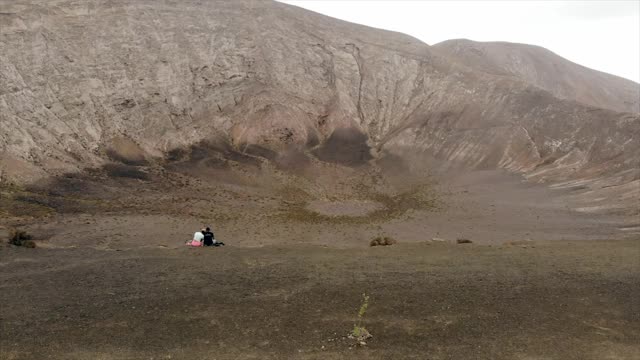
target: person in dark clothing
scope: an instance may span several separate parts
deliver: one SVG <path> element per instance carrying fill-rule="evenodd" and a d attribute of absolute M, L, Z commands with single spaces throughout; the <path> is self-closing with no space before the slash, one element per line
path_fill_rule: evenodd
<path fill-rule="evenodd" d="M 214 233 L 213 233 L 209 227 L 207 227 L 203 233 L 204 237 L 203 244 L 205 246 L 219 246 L 224 245 L 224 243 L 216 241 Z"/>

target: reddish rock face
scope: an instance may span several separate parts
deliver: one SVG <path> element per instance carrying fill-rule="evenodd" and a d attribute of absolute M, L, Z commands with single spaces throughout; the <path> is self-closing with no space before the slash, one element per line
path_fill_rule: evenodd
<path fill-rule="evenodd" d="M 43 177 L 100 165 L 112 158 L 138 162 L 169 157 L 203 143 L 226 144 L 222 154 L 239 157 L 265 156 L 279 164 L 308 162 L 307 157 L 358 167 L 383 154 L 401 159 L 406 169 L 433 157 L 438 165 L 458 163 L 471 168 L 502 168 L 522 173 L 533 179 L 565 183 L 582 182 L 620 189 L 620 196 L 629 194 L 638 178 L 640 119 L 638 113 L 624 113 L 606 109 L 637 111 L 637 85 L 566 62 L 541 49 L 499 44 L 443 43 L 433 48 L 409 36 L 347 23 L 284 4 L 263 1 L 231 2 L 174 1 L 80 2 L 61 0 L 45 2 L 21 0 L 2 3 L 0 26 L 0 179 L 26 183 Z M 563 66 L 551 70 L 547 64 L 556 61 Z"/>

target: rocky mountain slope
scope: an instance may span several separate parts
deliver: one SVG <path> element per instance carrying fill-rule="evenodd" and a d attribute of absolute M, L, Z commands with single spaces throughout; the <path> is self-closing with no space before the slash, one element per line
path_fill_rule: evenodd
<path fill-rule="evenodd" d="M 632 81 L 584 67 L 565 59 L 546 49 L 536 46 L 523 44 L 503 42 L 479 42 L 463 39 L 443 41 L 432 48 L 440 53 L 475 69 L 497 75 L 508 76 L 513 76 L 547 91 L 559 98 L 573 100 L 596 107 L 609 109 L 621 112 L 640 113 L 640 85 Z"/>
<path fill-rule="evenodd" d="M 410 169 L 422 166 L 447 167 L 457 163 L 472 168 L 504 168 L 537 179 L 587 187 L 595 192 L 610 191 L 608 198 L 628 202 L 639 196 L 640 116 L 584 105 L 564 98 L 600 102 L 604 96 L 573 94 L 524 75 L 506 76 L 498 65 L 479 68 L 462 54 L 453 59 L 442 54 L 443 45 L 433 48 L 409 36 L 352 24 L 284 4 L 259 1 L 184 1 L 154 0 L 77 2 L 69 0 L 40 1 L 0 1 L 0 179 L 23 183 L 48 176 L 100 165 L 113 160 L 135 165 L 164 158 L 200 142 L 220 144 L 244 153 L 259 149 L 258 155 L 294 153 L 354 167 L 375 159 Z M 591 95 L 597 92 L 586 74 L 583 81 L 573 83 L 576 88 L 588 87 Z M 633 106 L 621 97 L 604 107 Z M 582 79 L 579 71 L 558 69 L 569 76 Z M 626 83 L 619 87 L 610 85 L 624 94 Z"/>

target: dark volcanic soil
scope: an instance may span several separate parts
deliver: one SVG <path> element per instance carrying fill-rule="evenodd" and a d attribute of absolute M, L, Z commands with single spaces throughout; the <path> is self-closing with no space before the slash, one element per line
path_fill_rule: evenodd
<path fill-rule="evenodd" d="M 484 246 L 434 243 L 402 244 L 389 247 L 338 249 L 304 246 L 249 248 L 228 247 L 207 249 L 140 249 L 125 251 L 110 251 L 91 249 L 29 249 L 4 247 L 0 250 L 1 358 L 6 359 L 480 359 L 574 359 L 578 360 L 633 359 L 640 358 L 639 273 L 640 249 L 634 241 L 595 241 L 591 242 L 536 242 L 523 245 Z M 344 339 L 353 326 L 363 293 L 371 296 L 363 325 L 374 335 L 365 346 L 354 346 L 352 340 Z"/>

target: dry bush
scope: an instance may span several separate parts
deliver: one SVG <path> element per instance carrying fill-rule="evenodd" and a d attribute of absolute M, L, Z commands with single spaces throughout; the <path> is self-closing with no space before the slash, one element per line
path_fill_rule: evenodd
<path fill-rule="evenodd" d="M 32 241 L 32 236 L 25 231 L 17 229 L 11 229 L 9 236 L 9 244 L 17 246 L 23 246 L 29 248 L 35 248 L 36 246 L 34 241 Z"/>
<path fill-rule="evenodd" d="M 370 246 L 389 246 L 397 243 L 398 242 L 394 239 L 389 237 L 384 236 L 386 237 L 377 237 L 372 240 L 371 239 Z"/>
<path fill-rule="evenodd" d="M 36 248 L 36 243 L 34 241 L 30 240 L 26 240 L 22 242 L 22 246 L 28 248 Z"/>

